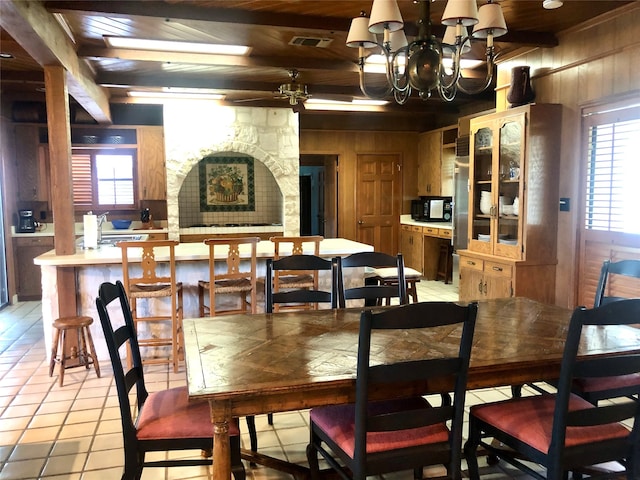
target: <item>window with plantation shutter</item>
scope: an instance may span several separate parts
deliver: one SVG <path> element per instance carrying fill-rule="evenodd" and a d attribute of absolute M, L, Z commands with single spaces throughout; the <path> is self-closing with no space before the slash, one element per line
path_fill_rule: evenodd
<path fill-rule="evenodd" d="M 85 148 L 72 150 L 73 199 L 76 210 L 130 209 L 136 207 L 136 195 L 135 191 L 136 179 L 136 172 L 135 165 L 136 161 L 135 150 L 127 149 L 118 149 L 106 150 Z"/>
<path fill-rule="evenodd" d="M 640 203 L 640 189 L 638 185 L 640 172 L 640 108 L 591 115 L 586 121 L 588 130 L 585 220 L 585 229 L 592 230 L 640 234 L 640 215 L 636 212 Z"/>
<path fill-rule="evenodd" d="M 91 207 L 93 204 L 93 198 L 92 194 L 93 190 L 92 181 L 92 170 L 91 155 L 84 153 L 77 153 L 72 155 L 72 167 L 73 189 L 73 202 L 75 206 L 87 206 Z"/>
<path fill-rule="evenodd" d="M 640 257 L 640 215 L 637 210 L 640 202 L 640 100 L 636 95 L 606 103 L 597 103 L 583 108 L 583 168 L 582 226 L 580 234 L 580 243 L 577 305 L 593 305 L 595 293 L 602 264 L 605 260 L 616 261 Z M 626 280 L 616 282 L 616 288 L 627 288 Z"/>

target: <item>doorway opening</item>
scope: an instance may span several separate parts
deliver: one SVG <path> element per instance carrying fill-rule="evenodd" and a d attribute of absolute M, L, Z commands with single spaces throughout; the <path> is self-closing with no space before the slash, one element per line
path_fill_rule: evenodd
<path fill-rule="evenodd" d="M 338 155 L 300 155 L 300 235 L 320 235 L 326 238 L 334 238 L 338 236 L 337 185 L 338 180 L 337 175 Z"/>

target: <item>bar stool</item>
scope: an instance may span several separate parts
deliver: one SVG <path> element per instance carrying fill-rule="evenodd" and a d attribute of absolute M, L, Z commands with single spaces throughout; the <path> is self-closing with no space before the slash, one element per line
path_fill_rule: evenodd
<path fill-rule="evenodd" d="M 420 281 L 422 276 L 420 272 L 409 267 L 404 267 L 404 274 L 405 278 L 407 299 L 414 303 L 418 302 L 417 286 L 415 285 Z M 372 278 L 376 280 L 381 285 L 390 286 L 394 286 L 398 285 L 398 278 L 396 269 L 385 268 L 373 269 Z M 390 298 L 386 298 L 386 305 L 390 305 Z"/>
<path fill-rule="evenodd" d="M 452 281 L 453 263 L 452 259 L 453 247 L 449 241 L 444 241 L 440 243 L 440 247 L 438 265 L 438 270 L 436 276 L 436 280 L 443 280 L 445 284 L 447 284 Z"/>
<path fill-rule="evenodd" d="M 261 241 L 259 237 L 242 237 L 244 238 L 208 239 L 204 240 L 205 244 L 209 246 L 209 280 L 198 280 L 199 317 L 203 317 L 207 314 L 213 316 L 220 314 L 247 313 L 250 306 L 252 314 L 257 312 L 257 290 L 256 281 L 257 243 Z M 216 305 L 216 297 L 231 295 L 239 297 L 239 303 L 238 308 L 223 308 L 218 301 L 220 308 Z M 225 251 L 226 268 L 216 274 L 215 268 L 216 252 Z M 241 267 L 240 249 L 244 246 L 250 247 L 250 257 L 246 259 L 248 264 L 246 268 Z M 208 292 L 208 299 L 205 298 L 205 292 Z M 223 257 L 218 258 L 222 264 Z M 247 295 L 251 299 L 247 303 Z"/>
<path fill-rule="evenodd" d="M 133 319 L 137 334 L 142 322 L 147 323 L 147 331 L 138 341 L 140 347 L 147 347 L 155 349 L 169 347 L 170 353 L 164 357 L 147 357 L 142 362 L 146 364 L 155 364 L 168 363 L 173 365 L 173 370 L 177 373 L 184 346 L 182 329 L 183 307 L 183 292 L 182 283 L 176 280 L 175 246 L 180 242 L 172 240 L 153 240 L 151 241 L 125 241 L 116 243 L 122 250 L 123 283 L 129 299 Z M 149 304 L 147 314 L 142 315 L 137 301 L 145 298 L 147 302 L 163 298 L 168 300 L 170 312 L 157 313 Z M 132 365 L 131 354 L 128 348 L 128 366 Z M 139 264 L 139 269 L 135 269 L 132 264 Z"/>
<path fill-rule="evenodd" d="M 56 362 L 60 364 L 60 370 L 59 385 L 63 386 L 65 369 L 83 366 L 87 369 L 93 364 L 98 378 L 100 378 L 100 368 L 90 330 L 90 326 L 93 322 L 93 318 L 86 316 L 72 316 L 59 318 L 53 322 L 54 334 L 49 371 L 49 376 L 52 377 Z M 67 342 L 68 338 L 67 332 L 74 329 L 77 333 L 77 347 L 72 346 L 68 352 Z M 67 360 L 78 360 L 69 366 Z"/>

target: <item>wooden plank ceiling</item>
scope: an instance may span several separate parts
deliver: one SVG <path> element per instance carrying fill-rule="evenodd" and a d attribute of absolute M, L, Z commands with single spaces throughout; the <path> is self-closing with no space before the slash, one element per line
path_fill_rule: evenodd
<path fill-rule="evenodd" d="M 50 17 L 66 30 L 79 59 L 88 65 L 94 81 L 105 90 L 111 102 L 128 102 L 127 92 L 132 89 L 158 91 L 165 87 L 193 87 L 214 89 L 226 95 L 225 101 L 231 105 L 270 106 L 288 106 L 288 101 L 275 93 L 281 84 L 290 82 L 288 71 L 295 68 L 300 72 L 299 79 L 313 96 L 348 99 L 361 96 L 356 64 L 357 50 L 346 47 L 345 42 L 351 18 L 371 9 L 371 1 L 342 0 L 290 1 L 250 0 L 84 1 L 40 1 Z M 566 0 L 560 9 L 543 10 L 542 0 L 501 0 L 510 33 L 496 40 L 497 49 L 504 56 L 523 48 L 552 47 L 557 44 L 557 33 L 630 2 L 607 0 Z M 3 14 L 0 33 L 1 51 L 14 57 L 0 60 L 2 101 L 43 99 L 43 68 L 26 35 Z M 389 115 L 404 119 L 401 128 L 426 129 L 448 123 L 460 113 L 487 108 L 494 98 L 490 89 L 480 96 L 459 95 L 453 103 L 446 103 L 436 96 L 426 101 L 414 98 L 405 106 L 389 105 L 386 109 Z M 251 51 L 246 58 L 112 49 L 106 46 L 103 36 L 117 36 L 197 42 L 250 45 Z M 398 0 L 405 23 L 405 31 L 409 37 L 417 34 L 418 7 L 410 0 Z M 441 37 L 443 30 L 440 21 L 446 2 L 438 0 L 430 4 L 434 35 Z M 296 36 L 329 39 L 327 48 L 293 45 L 289 42 Z M 483 55 L 483 42 L 474 43 L 473 55 Z M 301 118 L 313 123 L 310 116 L 320 114 L 303 111 Z"/>

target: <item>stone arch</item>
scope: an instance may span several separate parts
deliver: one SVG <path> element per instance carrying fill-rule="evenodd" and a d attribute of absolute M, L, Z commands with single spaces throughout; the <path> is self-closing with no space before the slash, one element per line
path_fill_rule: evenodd
<path fill-rule="evenodd" d="M 225 152 L 246 154 L 263 163 L 273 175 L 283 197 L 283 209 L 282 216 L 285 235 L 299 235 L 299 159 L 297 114 L 293 114 L 289 109 L 267 109 L 240 107 L 220 107 L 213 105 L 204 105 L 200 102 L 196 105 L 187 105 L 185 110 L 175 106 L 165 106 L 165 143 L 167 155 L 167 198 L 168 228 L 170 238 L 179 239 L 179 218 L 178 195 L 183 182 L 190 170 L 205 156 Z M 216 114 L 218 119 L 223 115 L 229 121 L 215 126 L 201 125 Z"/>

